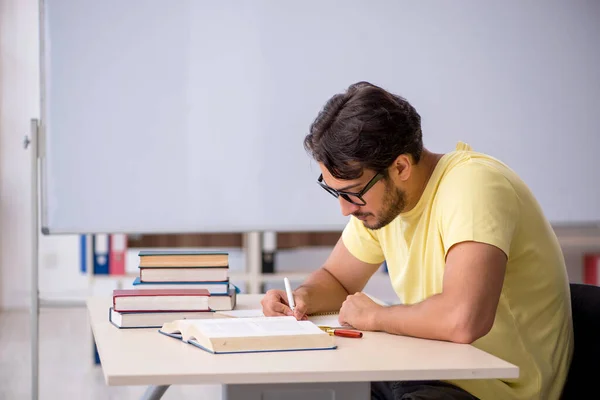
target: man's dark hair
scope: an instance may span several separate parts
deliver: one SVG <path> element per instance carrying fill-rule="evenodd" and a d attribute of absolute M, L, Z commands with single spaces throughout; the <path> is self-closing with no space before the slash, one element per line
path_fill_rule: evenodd
<path fill-rule="evenodd" d="M 359 82 L 350 86 L 346 92 L 334 95 L 325 105 L 309 128 L 310 132 L 304 140 L 304 147 L 316 161 L 322 163 L 336 179 L 347 180 L 355 179 L 361 176 L 364 169 L 371 169 L 383 173 L 400 154 L 410 154 L 417 163 L 420 159 L 423 147 L 420 117 L 415 108 L 404 99 L 368 82 Z"/>

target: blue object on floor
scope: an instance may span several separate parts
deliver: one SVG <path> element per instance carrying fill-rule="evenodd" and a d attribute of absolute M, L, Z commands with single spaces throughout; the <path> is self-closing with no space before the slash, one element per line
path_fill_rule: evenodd
<path fill-rule="evenodd" d="M 94 362 L 96 365 L 100 365 L 101 363 L 101 362 L 98 351 L 97 352 L 97 347 L 95 341 L 93 346 L 94 358 Z"/>

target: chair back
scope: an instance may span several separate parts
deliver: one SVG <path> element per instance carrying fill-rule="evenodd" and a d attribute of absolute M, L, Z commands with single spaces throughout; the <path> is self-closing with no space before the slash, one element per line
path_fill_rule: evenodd
<path fill-rule="evenodd" d="M 561 399 L 566 400 L 584 398 L 583 394 L 597 392 L 598 385 L 596 381 L 599 377 L 600 365 L 600 287 L 591 285 L 572 283 L 570 285 L 572 306 L 574 337 L 574 352 L 571 364 Z"/>

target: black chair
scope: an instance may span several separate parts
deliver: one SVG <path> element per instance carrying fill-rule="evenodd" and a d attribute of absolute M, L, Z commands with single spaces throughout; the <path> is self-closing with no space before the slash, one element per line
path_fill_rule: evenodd
<path fill-rule="evenodd" d="M 597 395 L 598 386 L 597 381 L 600 377 L 600 287 L 591 285 L 570 283 L 574 332 L 574 350 L 573 357 L 561 399 L 566 400 L 586 398 L 582 394 L 587 393 Z"/>

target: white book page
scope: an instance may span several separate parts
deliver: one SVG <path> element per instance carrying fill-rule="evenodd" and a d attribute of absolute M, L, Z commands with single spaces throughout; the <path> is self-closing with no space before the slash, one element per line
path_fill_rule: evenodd
<path fill-rule="evenodd" d="M 239 337 L 272 336 L 301 335 L 320 333 L 326 334 L 310 321 L 298 321 L 293 317 L 273 317 L 217 319 L 213 319 L 198 321 L 191 321 L 191 324 L 195 326 L 208 337 L 216 338 L 219 337 Z"/>

